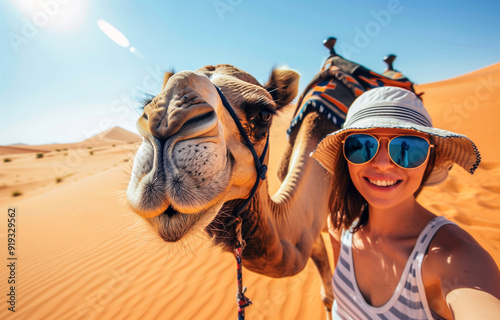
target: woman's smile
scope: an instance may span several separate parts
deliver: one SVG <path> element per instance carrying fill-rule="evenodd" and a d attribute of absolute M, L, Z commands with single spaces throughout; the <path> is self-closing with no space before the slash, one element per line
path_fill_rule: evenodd
<path fill-rule="evenodd" d="M 378 179 L 366 177 L 364 179 L 371 185 L 375 187 L 386 189 L 394 189 L 390 187 L 395 187 L 403 180 L 389 179 Z"/>

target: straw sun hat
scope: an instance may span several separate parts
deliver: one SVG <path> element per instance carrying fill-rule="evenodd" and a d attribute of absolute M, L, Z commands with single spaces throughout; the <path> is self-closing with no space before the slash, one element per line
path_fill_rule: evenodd
<path fill-rule="evenodd" d="M 414 130 L 431 136 L 434 144 L 435 160 L 434 168 L 424 186 L 429 186 L 438 184 L 445 180 L 453 164 L 457 164 L 472 174 L 480 163 L 480 155 L 478 149 L 470 139 L 463 135 L 433 127 L 431 118 L 418 97 L 413 93 L 407 90 L 395 87 L 382 87 L 369 90 L 358 97 L 349 108 L 343 128 L 328 135 L 319 143 L 315 151 L 311 153 L 312 157 L 319 161 L 324 168 L 333 173 L 334 163 L 337 157 L 342 157 L 343 141 L 349 133 L 376 128 L 393 128 Z"/>

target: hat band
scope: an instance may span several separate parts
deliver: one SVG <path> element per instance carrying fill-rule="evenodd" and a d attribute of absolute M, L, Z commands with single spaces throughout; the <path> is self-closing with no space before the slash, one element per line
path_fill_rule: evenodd
<path fill-rule="evenodd" d="M 372 119 L 375 117 L 381 117 L 387 119 L 391 119 L 399 121 L 409 122 L 421 126 L 432 127 L 432 121 L 423 114 L 413 109 L 403 107 L 399 106 L 380 106 L 378 107 L 372 107 L 361 110 L 357 112 L 347 119 L 344 128 L 348 128 L 357 122 L 366 119 Z"/>

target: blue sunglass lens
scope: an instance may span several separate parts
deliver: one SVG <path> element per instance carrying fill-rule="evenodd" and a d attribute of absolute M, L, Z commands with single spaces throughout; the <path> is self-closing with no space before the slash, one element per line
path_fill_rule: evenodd
<path fill-rule="evenodd" d="M 395 138 L 390 142 L 389 149 L 389 154 L 392 160 L 398 165 L 404 168 L 415 168 L 423 164 L 427 158 L 430 146 L 427 140 L 417 136 L 401 136 Z"/>
<path fill-rule="evenodd" d="M 378 147 L 378 141 L 373 137 L 369 135 L 363 134 L 354 134 L 347 137 L 344 143 L 344 152 L 346 159 L 355 164 L 362 164 L 367 162 L 373 159 L 376 154 Z"/>

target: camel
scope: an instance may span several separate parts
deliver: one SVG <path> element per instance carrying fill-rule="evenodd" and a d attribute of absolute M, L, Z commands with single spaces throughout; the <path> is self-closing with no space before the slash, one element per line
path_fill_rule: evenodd
<path fill-rule="evenodd" d="M 284 109 L 297 95 L 299 75 L 293 70 L 282 68 L 273 69 L 267 83 L 262 85 L 248 73 L 230 65 L 205 66 L 197 70 L 166 74 L 162 91 L 145 106 L 143 115 L 137 120 L 137 127 L 144 140 L 136 155 L 127 192 L 128 201 L 132 209 L 149 223 L 162 239 L 172 243 L 199 232 L 205 232 L 212 237 L 213 242 L 231 253 L 236 244 L 235 218 L 231 213 L 248 197 L 257 177 L 253 158 L 234 121 L 224 107 L 216 87 L 220 89 L 236 113 L 259 156 L 263 154 L 273 117 Z M 322 298 L 329 318 L 333 299 L 331 283 L 332 275 L 324 242 L 320 234 L 324 229 L 328 214 L 328 199 L 333 177 L 317 162 L 309 157 L 323 136 L 339 128 L 343 117 L 330 112 L 308 100 L 318 81 L 313 80 L 300 99 L 289 137 L 289 144 L 282 160 L 278 174 L 282 183 L 275 195 L 269 196 L 266 180 L 262 181 L 246 209 L 241 213 L 242 237 L 246 245 L 243 252 L 243 264 L 245 268 L 270 277 L 283 277 L 295 275 L 303 270 L 310 256 L 315 263 L 322 278 Z M 365 89 L 350 79 L 344 71 L 335 68 L 329 58 L 322 71 L 337 74 L 336 84 L 329 82 L 326 88 L 339 94 L 345 109 Z M 335 54 L 331 42 L 331 59 L 344 59 Z M 314 112 L 304 112 L 303 105 Z"/>
<path fill-rule="evenodd" d="M 135 157 L 127 197 L 132 209 L 150 223 L 162 239 L 168 242 L 174 242 L 205 229 L 224 250 L 232 252 L 235 240 L 230 226 L 235 221 L 230 213 L 249 193 L 256 179 L 256 174 L 251 154 L 243 142 L 235 124 L 224 108 L 214 85 L 220 88 L 243 124 L 257 152 L 262 153 L 273 117 L 294 99 L 298 92 L 299 75 L 294 71 L 284 68 L 274 69 L 267 84 L 263 86 L 249 74 L 230 65 L 217 65 L 174 74 L 168 73 L 161 93 L 145 106 L 143 114 L 137 122 L 137 127 L 144 140 Z M 288 177 L 272 199 L 268 194 L 266 181 L 262 182 L 246 211 L 242 215 L 243 224 L 242 228 L 246 246 L 243 253 L 243 264 L 247 269 L 272 277 L 293 276 L 303 269 L 312 254 L 318 255 L 317 264 L 323 269 L 329 269 L 325 246 L 319 235 L 325 224 L 327 213 L 327 198 L 331 182 L 327 172 L 315 161 L 310 161 L 309 156 L 323 135 L 335 128 L 331 121 L 323 121 L 320 115 L 312 115 L 307 117 L 291 159 Z M 326 289 L 328 303 L 330 307 L 333 300 L 331 289 Z M 328 287 L 331 280 L 331 272 L 327 272 L 325 279 Z"/>

